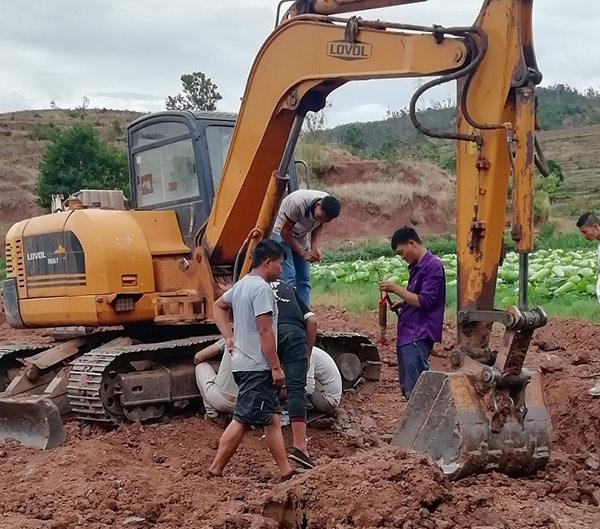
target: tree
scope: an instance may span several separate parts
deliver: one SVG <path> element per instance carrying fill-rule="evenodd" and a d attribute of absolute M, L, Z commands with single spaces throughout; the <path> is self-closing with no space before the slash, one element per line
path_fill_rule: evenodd
<path fill-rule="evenodd" d="M 355 125 L 350 125 L 346 130 L 344 137 L 343 143 L 351 152 L 355 154 L 365 149 L 366 147 L 366 143 L 361 129 Z"/>
<path fill-rule="evenodd" d="M 73 127 L 64 131 L 58 131 L 53 135 L 40 163 L 39 168 L 39 173 L 35 186 L 36 200 L 39 205 L 46 208 L 50 206 L 51 195 L 60 193 L 67 196 L 82 189 L 121 189 L 128 195 L 129 184 L 127 156 L 119 149 L 102 143 L 94 129 L 89 124 L 78 124 Z"/>
<path fill-rule="evenodd" d="M 303 136 L 307 139 L 313 140 L 314 142 L 321 141 L 322 137 L 327 121 L 327 113 L 332 105 L 328 100 L 322 110 L 315 112 L 309 112 L 306 114 L 303 126 Z"/>
<path fill-rule="evenodd" d="M 207 78 L 203 72 L 194 72 L 190 74 L 183 74 L 180 79 L 182 83 L 183 91 L 175 96 L 168 96 L 165 103 L 168 110 L 197 110 L 212 111 L 216 110 L 216 103 L 223 98 L 218 91 L 218 87 L 214 84 L 210 78 Z"/>

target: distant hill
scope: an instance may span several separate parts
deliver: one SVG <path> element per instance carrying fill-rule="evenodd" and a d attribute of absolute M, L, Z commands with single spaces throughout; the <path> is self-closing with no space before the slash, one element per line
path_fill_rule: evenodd
<path fill-rule="evenodd" d="M 390 215 L 388 204 L 382 203 L 383 209 L 374 197 L 381 192 L 376 181 L 380 178 L 392 185 L 405 206 L 402 212 L 408 219 L 430 222 L 435 232 L 452 223 L 437 218 L 423 219 L 436 210 L 437 198 L 434 204 L 427 200 L 427 175 L 444 183 L 440 189 L 431 188 L 445 205 L 452 195 L 453 182 L 430 161 L 443 168 L 451 168 L 453 146 L 451 142 L 433 141 L 426 138 L 414 129 L 404 110 L 387 119 L 375 122 L 350 124 L 319 132 L 323 136 L 314 144 L 335 143 L 341 146 L 307 153 L 308 149 L 299 149 L 299 155 L 309 161 L 323 181 L 316 184 L 330 186 L 341 195 L 358 196 L 365 190 L 362 200 L 353 199 L 352 222 L 364 223 L 363 207 L 372 210 L 374 215 L 383 215 L 392 223 L 401 220 L 399 211 Z M 563 218 L 571 225 L 574 217 L 584 210 L 592 209 L 600 212 L 600 94 L 594 90 L 580 92 L 563 85 L 538 89 L 539 105 L 538 116 L 543 130 L 539 135 L 547 157 L 557 161 L 563 168 L 566 180 L 557 193 L 551 215 Z M 33 188 L 41 158 L 47 144 L 48 131 L 55 127 L 68 127 L 83 120 L 96 128 L 103 139 L 126 149 L 126 125 L 140 116 L 137 112 L 100 109 L 88 109 L 83 116 L 79 110 L 54 109 L 17 112 L 0 114 L 0 236 L 4 235 L 9 226 L 16 221 L 42 212 L 35 204 Z M 434 128 L 453 128 L 455 109 L 437 106 L 420 112 L 420 119 L 428 126 Z M 367 180 L 368 188 L 361 189 L 358 178 Z M 408 178 L 413 166 L 418 175 Z M 409 184 L 405 190 L 399 185 L 405 181 Z M 404 195 L 416 197 L 405 202 Z M 447 214 L 444 206 L 439 211 Z M 388 156 L 390 147 L 394 156 Z"/>
<path fill-rule="evenodd" d="M 49 131 L 53 128 L 69 127 L 82 121 L 92 124 L 104 140 L 126 148 L 126 125 L 142 114 L 136 112 L 101 109 L 88 109 L 83 116 L 80 110 L 54 109 L 52 110 L 33 110 L 0 114 L 0 236 L 3 238 L 11 223 L 42 212 L 35 203 L 33 187 L 38 171 L 38 165 L 46 148 Z"/>
<path fill-rule="evenodd" d="M 557 161 L 562 166 L 566 181 L 559 189 L 552 207 L 552 216 L 571 219 L 580 212 L 592 209 L 600 212 L 600 92 L 590 89 L 582 92 L 565 85 L 538 88 L 538 119 L 541 129 L 539 136 L 547 158 Z M 322 132 L 323 141 L 336 143 L 365 158 L 385 158 L 392 148 L 394 156 L 422 160 L 430 160 L 447 169 L 452 165 L 453 142 L 429 139 L 415 130 L 406 111 L 402 109 L 387 119 L 371 122 L 346 124 Z M 449 130 L 455 127 L 455 108 L 437 106 L 419 112 L 419 119 L 429 128 Z"/>
<path fill-rule="evenodd" d="M 600 124 L 600 92 L 592 89 L 582 92 L 565 85 L 557 85 L 549 87 L 537 87 L 538 105 L 538 119 L 541 129 L 545 131 Z M 388 119 L 370 122 L 351 123 L 338 126 L 323 132 L 326 140 L 345 146 L 354 139 L 356 130 L 360 137 L 358 141 L 364 143 L 364 149 L 367 154 L 374 154 L 387 139 L 394 138 L 408 151 L 421 143 L 429 141 L 413 127 L 406 109 L 393 112 Z M 426 127 L 441 130 L 450 130 L 456 126 L 455 107 L 438 105 L 419 111 L 419 119 Z"/>

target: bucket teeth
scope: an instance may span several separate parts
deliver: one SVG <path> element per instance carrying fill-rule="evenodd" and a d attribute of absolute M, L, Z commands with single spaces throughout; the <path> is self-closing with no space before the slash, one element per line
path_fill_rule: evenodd
<path fill-rule="evenodd" d="M 497 471 L 513 476 L 526 475 L 545 466 L 549 458 L 551 429 L 550 419 L 544 400 L 540 375 L 534 372 L 525 394 L 527 412 L 522 423 L 516 411 L 511 414 L 498 432 L 493 432 L 490 423 L 491 414 L 485 400 L 476 391 L 468 377 L 461 372 L 449 373 L 429 371 L 422 374 L 415 387 L 392 441 L 392 445 L 427 455 L 437 462 L 450 479 L 458 479 L 474 473 Z"/>

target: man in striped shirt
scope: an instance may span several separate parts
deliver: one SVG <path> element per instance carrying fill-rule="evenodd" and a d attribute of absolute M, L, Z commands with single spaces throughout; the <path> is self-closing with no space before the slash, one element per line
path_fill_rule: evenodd
<path fill-rule="evenodd" d="M 314 190 L 298 190 L 289 194 L 282 202 L 273 230 L 272 238 L 282 244 L 286 253 L 281 280 L 295 286 L 299 297 L 306 305 L 310 306 L 310 291 L 311 287 L 310 272 L 310 263 L 319 262 L 321 258 L 319 240 L 323 225 L 338 217 L 341 208 L 338 200 L 322 191 Z"/>

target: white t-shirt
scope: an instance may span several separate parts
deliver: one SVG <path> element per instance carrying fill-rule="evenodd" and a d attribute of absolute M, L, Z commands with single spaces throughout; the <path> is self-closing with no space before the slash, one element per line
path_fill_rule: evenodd
<path fill-rule="evenodd" d="M 238 392 L 238 387 L 234 380 L 231 367 L 232 359 L 232 354 L 227 349 L 225 343 L 225 339 L 220 339 L 215 345 L 221 349 L 222 355 L 222 359 L 219 366 L 218 372 L 214 380 L 215 385 L 221 393 L 231 397 L 237 398 Z"/>
<path fill-rule="evenodd" d="M 306 394 L 311 395 L 316 390 L 322 392 L 324 399 L 333 406 L 337 407 L 340 402 L 342 394 L 342 378 L 335 362 L 329 354 L 317 347 L 313 347 L 311 355 L 309 368 L 307 374 L 307 383 L 305 388 Z"/>
<path fill-rule="evenodd" d="M 232 355 L 231 368 L 233 372 L 244 371 L 262 371 L 271 369 L 262 351 L 258 329 L 255 317 L 268 313 L 272 313 L 272 323 L 275 340 L 277 339 L 277 306 L 272 288 L 263 278 L 257 275 L 247 274 L 222 296 L 225 303 L 232 308 L 234 324 L 234 350 Z"/>

